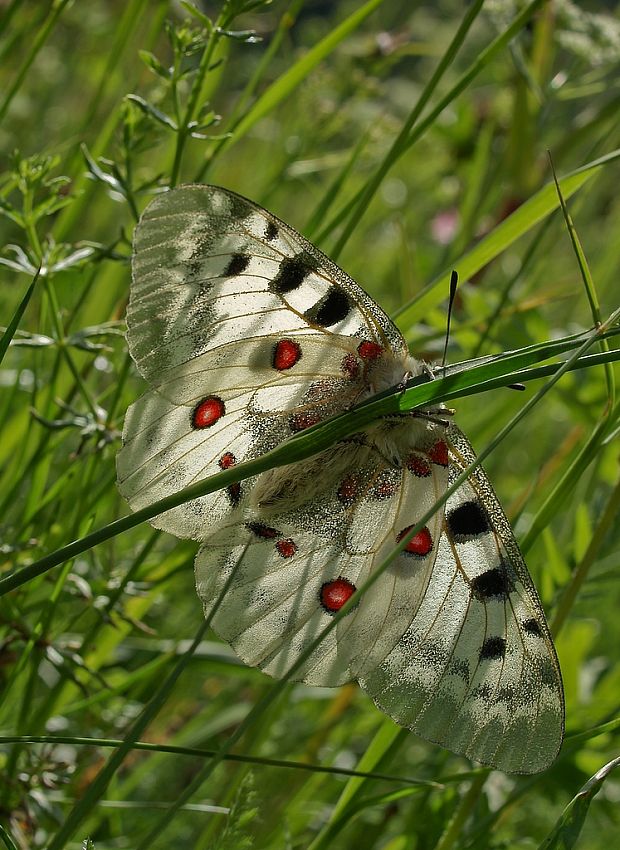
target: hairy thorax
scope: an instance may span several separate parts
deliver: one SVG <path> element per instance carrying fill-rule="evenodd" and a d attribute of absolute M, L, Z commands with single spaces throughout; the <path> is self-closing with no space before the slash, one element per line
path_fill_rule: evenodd
<path fill-rule="evenodd" d="M 335 488 L 349 470 L 370 467 L 379 462 L 394 468 L 402 468 L 412 452 L 423 451 L 435 443 L 443 434 L 445 427 L 437 418 L 437 407 L 383 417 L 361 431 L 308 459 L 269 470 L 259 477 L 252 491 L 250 510 L 260 509 L 261 513 L 295 509 L 299 505 L 310 500 L 317 494 Z M 374 361 L 367 371 L 354 403 L 360 403 L 394 387 L 404 387 L 407 381 L 425 374 L 431 375 L 429 367 L 409 355 L 403 357 L 387 352 Z"/>

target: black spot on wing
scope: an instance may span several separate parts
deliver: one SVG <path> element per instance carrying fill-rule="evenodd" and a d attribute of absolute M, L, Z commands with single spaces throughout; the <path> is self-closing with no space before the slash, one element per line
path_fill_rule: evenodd
<path fill-rule="evenodd" d="M 231 256 L 231 258 L 223 273 L 223 276 L 235 276 L 241 274 L 246 270 L 250 262 L 250 257 L 247 255 L 238 253 Z"/>
<path fill-rule="evenodd" d="M 490 599 L 497 599 L 506 598 L 513 589 L 513 584 L 504 562 L 501 560 L 499 565 L 477 576 L 471 580 L 471 586 L 473 594 L 478 600 L 483 602 Z"/>
<path fill-rule="evenodd" d="M 269 220 L 265 228 L 264 236 L 266 240 L 271 241 L 277 237 L 279 232 L 277 227 L 273 221 Z"/>
<path fill-rule="evenodd" d="M 226 492 L 230 503 L 232 507 L 236 507 L 239 503 L 241 498 L 241 484 L 237 482 L 230 485 L 226 488 Z"/>
<path fill-rule="evenodd" d="M 280 536 L 280 532 L 277 530 L 264 524 L 256 522 L 251 522 L 246 524 L 246 528 L 259 538 L 268 539 L 273 539 Z"/>
<path fill-rule="evenodd" d="M 527 620 L 522 623 L 523 630 L 527 633 L 534 636 L 542 637 L 543 632 L 540 623 L 534 618 L 532 618 Z"/>
<path fill-rule="evenodd" d="M 253 214 L 254 210 L 253 206 L 245 199 L 232 193 L 225 193 L 225 197 L 228 205 L 231 218 L 239 221 L 243 221 Z"/>
<path fill-rule="evenodd" d="M 450 533 L 455 542 L 462 543 L 490 531 L 490 523 L 487 515 L 480 502 L 472 500 L 463 503 L 448 513 L 446 517 Z"/>
<path fill-rule="evenodd" d="M 343 290 L 336 286 L 332 286 L 325 295 L 312 307 L 305 311 L 304 318 L 311 323 L 323 327 L 329 327 L 343 320 L 348 314 L 352 308 L 352 304 L 347 295 Z"/>
<path fill-rule="evenodd" d="M 304 252 L 292 258 L 285 257 L 280 264 L 277 274 L 269 283 L 269 290 L 276 294 L 283 295 L 296 289 L 300 286 L 304 279 L 315 270 L 315 264 L 310 256 L 307 253 Z"/>
<path fill-rule="evenodd" d="M 506 647 L 506 640 L 498 636 L 494 636 L 486 639 L 483 644 L 480 651 L 480 660 L 492 660 L 501 658 L 505 655 Z"/>

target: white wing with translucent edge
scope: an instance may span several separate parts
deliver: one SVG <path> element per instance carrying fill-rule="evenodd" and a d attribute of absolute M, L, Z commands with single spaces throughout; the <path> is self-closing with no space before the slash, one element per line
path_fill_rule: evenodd
<path fill-rule="evenodd" d="M 237 342 L 244 347 L 260 337 L 284 337 L 318 333 L 326 340 L 333 335 L 352 336 L 404 353 L 408 351 L 399 331 L 373 300 L 333 262 L 290 227 L 254 203 L 230 191 L 212 186 L 185 185 L 157 197 L 144 211 L 134 237 L 132 296 L 127 310 L 128 338 L 131 354 L 143 376 L 173 399 L 184 375 L 208 372 L 219 360 L 211 355 L 223 346 Z M 259 361 L 262 350 L 259 345 L 256 350 Z"/>
<path fill-rule="evenodd" d="M 479 467 L 446 503 L 444 528 L 433 570 L 425 595 L 407 630 L 383 662 L 359 681 L 379 707 L 398 723 L 455 752 L 508 772 L 533 773 L 545 769 L 555 759 L 562 741 L 564 721 L 563 691 L 559 666 L 542 607 L 507 520 L 483 471 Z M 451 481 L 474 459 L 472 448 L 457 428 L 449 430 Z"/>
<path fill-rule="evenodd" d="M 127 316 L 129 349 L 140 371 L 153 387 L 128 410 L 117 466 L 120 491 L 134 509 L 142 508 L 220 470 L 261 455 L 297 431 L 353 405 L 367 389 L 366 371 L 379 350 L 406 351 L 405 343 L 395 326 L 357 284 L 295 231 L 255 204 L 229 191 L 213 186 L 182 186 L 157 197 L 144 212 L 134 237 L 133 280 Z M 251 481 L 193 501 L 158 516 L 152 524 L 181 536 L 203 539 L 210 526 L 243 509 Z"/>

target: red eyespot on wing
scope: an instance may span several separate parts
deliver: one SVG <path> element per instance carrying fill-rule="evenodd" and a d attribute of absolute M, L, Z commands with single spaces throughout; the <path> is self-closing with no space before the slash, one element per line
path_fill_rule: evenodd
<path fill-rule="evenodd" d="M 218 464 L 222 470 L 228 469 L 234 466 L 237 462 L 235 457 L 232 452 L 227 452 L 219 459 Z"/>
<path fill-rule="evenodd" d="M 424 527 L 418 533 L 414 535 L 404 548 L 403 552 L 418 557 L 424 557 L 429 554 L 433 547 L 432 537 L 428 528 Z M 413 526 L 408 526 L 399 533 L 397 537 L 397 542 L 400 542 L 409 532 Z"/>
<path fill-rule="evenodd" d="M 265 539 L 273 539 L 280 536 L 280 532 L 275 529 L 260 523 L 252 522 L 245 525 L 255 536 Z"/>
<path fill-rule="evenodd" d="M 193 429 L 201 429 L 210 427 L 216 423 L 225 413 L 225 406 L 223 400 L 216 396 L 208 396 L 201 401 L 194 409 L 191 420 Z"/>
<path fill-rule="evenodd" d="M 276 549 L 282 558 L 290 558 L 295 554 L 297 550 L 297 546 L 292 539 L 287 539 L 285 540 L 281 540 L 276 543 Z"/>
<path fill-rule="evenodd" d="M 432 471 L 430 465 L 418 455 L 412 454 L 406 461 L 406 468 L 418 477 L 427 477 L 431 475 Z"/>
<path fill-rule="evenodd" d="M 384 351 L 383 347 L 376 343 L 366 340 L 361 342 L 357 349 L 360 357 L 364 360 L 372 360 L 378 358 Z"/>
<path fill-rule="evenodd" d="M 359 360 L 352 354 L 347 354 L 343 359 L 341 365 L 341 371 L 348 379 L 353 380 L 359 375 Z"/>
<path fill-rule="evenodd" d="M 317 424 L 321 418 L 317 413 L 311 412 L 303 412 L 292 416 L 289 420 L 289 427 L 294 432 L 298 432 Z"/>
<path fill-rule="evenodd" d="M 356 590 L 355 584 L 344 578 L 340 577 L 339 578 L 323 584 L 320 591 L 320 602 L 325 611 L 329 613 L 335 613 L 340 610 Z"/>
<path fill-rule="evenodd" d="M 279 371 L 284 371 L 289 369 L 297 363 L 301 357 L 302 352 L 301 347 L 296 341 L 289 339 L 282 339 L 276 345 L 274 349 L 272 362 L 273 368 Z"/>
<path fill-rule="evenodd" d="M 429 449 L 427 453 L 432 462 L 442 466 L 447 467 L 449 462 L 448 449 L 447 445 L 443 440 L 439 440 Z"/>
<path fill-rule="evenodd" d="M 357 476 L 349 475 L 341 481 L 337 491 L 337 498 L 342 504 L 348 507 L 354 502 L 359 488 L 359 481 Z"/>

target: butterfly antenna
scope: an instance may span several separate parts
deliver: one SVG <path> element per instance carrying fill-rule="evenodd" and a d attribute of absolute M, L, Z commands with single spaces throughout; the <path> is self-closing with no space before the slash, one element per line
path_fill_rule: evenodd
<path fill-rule="evenodd" d="M 447 349 L 448 345 L 450 329 L 452 310 L 456 294 L 458 282 L 458 274 L 456 270 L 452 270 L 450 280 L 448 309 L 445 341 L 441 366 L 445 374 Z"/>

